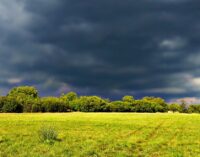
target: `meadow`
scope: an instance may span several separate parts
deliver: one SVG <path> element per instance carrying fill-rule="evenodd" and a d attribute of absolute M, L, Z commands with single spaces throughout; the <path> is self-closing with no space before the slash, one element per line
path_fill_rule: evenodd
<path fill-rule="evenodd" d="M 96 157 L 167 157 L 196 157 L 200 156 L 200 115 L 196 114 L 150 113 L 78 113 L 28 113 L 16 114 L 0 113 L 0 157 L 71 157 L 87 157 L 91 156 Z M 40 141 L 38 134 L 38 130 L 45 127 L 50 127 L 51 125 L 58 133 L 58 140 L 51 144 Z"/>

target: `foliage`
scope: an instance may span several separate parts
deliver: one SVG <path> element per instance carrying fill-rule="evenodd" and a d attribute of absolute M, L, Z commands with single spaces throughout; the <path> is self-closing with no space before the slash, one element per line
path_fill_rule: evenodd
<path fill-rule="evenodd" d="M 8 96 L 0 97 L 0 112 L 66 112 L 70 111 L 93 112 L 148 112 L 152 113 L 157 112 L 166 112 L 168 111 L 190 113 L 199 113 L 199 105 L 192 105 L 188 107 L 184 101 L 180 104 L 167 104 L 163 98 L 157 97 L 149 97 L 147 96 L 137 100 L 133 96 L 127 95 L 123 97 L 122 96 L 122 100 L 111 101 L 108 99 L 104 99 L 98 96 L 78 96 L 75 92 L 71 92 L 63 94 L 59 97 L 44 97 L 40 98 L 38 95 L 38 92 L 36 88 L 31 86 L 19 86 L 19 87 L 12 88 L 7 95 Z"/>
<path fill-rule="evenodd" d="M 32 110 L 32 106 L 39 102 L 38 92 L 36 88 L 31 86 L 18 86 L 20 87 L 15 87 L 10 90 L 7 96 L 10 97 L 11 97 L 15 98 L 16 102 L 20 104 L 22 107 L 23 105 L 23 112 L 31 112 Z"/>
<path fill-rule="evenodd" d="M 4 105 L 4 99 L 6 98 L 1 96 L 0 99 L 0 112 L 2 112 L 2 109 Z"/>
<path fill-rule="evenodd" d="M 63 100 L 56 97 L 43 97 L 45 98 L 41 98 L 40 103 L 41 103 L 40 105 L 38 104 L 34 106 L 34 111 L 36 111 L 35 107 L 36 108 L 38 109 L 41 108 L 41 111 L 44 112 L 65 112 L 69 111 L 69 107 L 68 103 Z"/>
<path fill-rule="evenodd" d="M 150 97 L 146 96 L 145 98 L 144 96 L 142 100 L 155 103 L 160 105 L 164 107 L 165 109 L 167 106 L 167 105 L 164 99 L 163 99 L 159 97 Z"/>
<path fill-rule="evenodd" d="M 134 97 L 132 96 L 127 95 L 122 98 L 123 102 L 127 102 L 132 103 L 134 101 Z"/>
<path fill-rule="evenodd" d="M 31 111 L 29 112 L 42 112 L 43 111 L 44 113 L 42 106 L 41 99 L 33 99 L 31 105 L 32 103 L 31 107 Z"/>
<path fill-rule="evenodd" d="M 131 105 L 127 102 L 119 101 L 114 101 L 110 103 L 109 102 L 108 107 L 109 111 L 114 112 L 129 112 L 130 110 L 130 106 L 128 105 Z"/>
<path fill-rule="evenodd" d="M 190 105 L 188 109 L 188 112 L 191 113 L 200 113 L 200 105 Z"/>
<path fill-rule="evenodd" d="M 182 100 L 180 105 L 181 107 L 182 112 L 185 113 L 187 112 L 188 108 L 186 102 L 183 100 Z"/>
<path fill-rule="evenodd" d="M 19 103 L 18 102 L 14 97 L 10 97 L 10 96 L 8 97 L 1 97 L 0 104 L 0 111 L 3 112 L 14 112 L 18 113 L 23 112 L 23 106 Z"/>
<path fill-rule="evenodd" d="M 31 86 L 18 86 L 20 87 L 15 87 L 9 91 L 8 96 L 21 97 L 28 97 L 37 98 L 38 96 L 38 92 L 36 88 Z"/>
<path fill-rule="evenodd" d="M 62 94 L 61 99 L 64 99 L 66 101 L 72 101 L 78 98 L 78 95 L 74 92 L 70 92 L 66 94 Z"/>
<path fill-rule="evenodd" d="M 177 112 L 182 112 L 182 107 L 178 104 L 169 104 L 168 107 L 169 112 L 170 111 Z"/>
<path fill-rule="evenodd" d="M 138 112 L 164 112 L 164 110 L 165 110 L 163 106 L 159 104 L 152 101 L 142 100 L 136 100 L 132 105 L 131 111 Z"/>
<path fill-rule="evenodd" d="M 107 111 L 107 102 L 103 99 L 97 96 L 82 96 L 78 99 L 74 100 L 70 103 L 71 108 L 76 111 L 89 112 L 102 112 Z"/>

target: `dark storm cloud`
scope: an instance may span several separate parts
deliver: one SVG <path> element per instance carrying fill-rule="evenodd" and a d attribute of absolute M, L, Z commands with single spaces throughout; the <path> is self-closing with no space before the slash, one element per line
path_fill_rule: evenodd
<path fill-rule="evenodd" d="M 198 20 L 200 15 L 199 9 L 200 3 L 196 0 L 143 0 L 137 1 L 127 0 L 123 1 L 119 0 L 58 0 L 10 1 L 2 0 L 0 3 L 0 60 L 1 76 L 0 85 L 4 88 L 9 88 L 15 85 L 24 84 L 35 85 L 45 93 L 54 93 L 59 94 L 60 92 L 72 90 L 85 94 L 98 94 L 104 96 L 120 96 L 123 94 L 132 94 L 136 96 L 151 95 L 163 96 L 166 98 L 170 98 L 182 96 L 200 96 L 200 74 L 199 70 L 200 50 L 200 21 Z"/>

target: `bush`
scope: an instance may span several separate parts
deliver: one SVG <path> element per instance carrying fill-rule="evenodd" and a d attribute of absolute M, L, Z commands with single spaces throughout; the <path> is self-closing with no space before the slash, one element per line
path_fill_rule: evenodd
<path fill-rule="evenodd" d="M 147 104 L 147 102 L 151 104 L 156 108 L 159 110 L 155 112 L 166 112 L 168 108 L 168 106 L 164 99 L 163 99 L 159 97 L 151 97 L 145 96 L 147 97 L 143 97 L 142 101 L 146 102 Z"/>
<path fill-rule="evenodd" d="M 35 100 L 32 106 L 31 111 L 32 112 L 42 112 L 43 110 L 42 111 L 42 106 L 40 100 Z"/>
<path fill-rule="evenodd" d="M 180 105 L 178 104 L 169 104 L 168 106 L 168 110 L 174 112 L 182 112 L 182 109 Z"/>
<path fill-rule="evenodd" d="M 22 105 L 23 107 L 23 112 L 31 112 L 32 110 L 32 105 L 34 105 L 36 100 L 37 103 L 38 96 L 38 92 L 36 88 L 31 86 L 18 86 L 20 87 L 15 87 L 10 90 L 8 94 L 8 97 L 14 97 L 18 103 Z"/>
<path fill-rule="evenodd" d="M 108 108 L 110 112 L 129 112 L 131 110 L 130 107 L 129 103 L 127 102 L 119 101 L 115 101 L 113 102 L 112 102 L 108 104 Z"/>
<path fill-rule="evenodd" d="M 32 111 L 32 107 L 36 102 L 37 100 L 36 99 L 24 97 L 25 98 L 18 98 L 17 100 L 23 107 L 23 112 L 31 112 Z"/>
<path fill-rule="evenodd" d="M 191 113 L 200 113 L 200 105 L 190 105 L 188 109 L 188 112 Z"/>
<path fill-rule="evenodd" d="M 103 112 L 107 111 L 107 102 L 103 99 L 97 96 L 83 96 L 78 99 L 73 100 L 75 101 L 70 102 L 70 106 L 71 108 L 72 109 L 76 111 L 89 112 Z"/>
<path fill-rule="evenodd" d="M 41 104 L 41 111 L 44 112 L 65 112 L 69 111 L 69 104 L 63 100 L 55 97 L 44 97 L 46 98 L 42 98 L 40 102 Z M 36 106 L 39 107 L 39 105 Z"/>
<path fill-rule="evenodd" d="M 70 111 L 93 112 L 164 112 L 171 111 L 175 112 L 194 113 L 200 113 L 200 105 L 192 105 L 188 106 L 183 100 L 181 104 L 167 104 L 163 98 L 157 97 L 144 97 L 136 101 L 133 96 L 129 95 L 122 97 L 122 100 L 116 101 L 111 101 L 107 99 L 104 99 L 98 96 L 79 96 L 74 92 L 70 92 L 63 94 L 59 97 L 45 97 L 41 98 L 38 96 L 38 92 L 36 88 L 31 86 L 20 86 L 18 87 L 12 88 L 6 96 L 0 96 L 0 112 L 66 112 Z"/>
<path fill-rule="evenodd" d="M 0 112 L 3 112 L 2 109 L 4 105 L 6 97 L 2 97 L 4 96 L 0 97 Z"/>
<path fill-rule="evenodd" d="M 23 107 L 15 98 L 11 97 L 5 97 L 2 103 L 3 103 L 2 110 L 2 112 L 14 112 L 19 113 L 23 112 Z"/>
<path fill-rule="evenodd" d="M 42 127 L 38 132 L 39 138 L 41 142 L 45 142 L 50 144 L 54 143 L 54 141 L 58 139 L 58 134 L 56 130 L 52 127 Z"/>
<path fill-rule="evenodd" d="M 165 107 L 164 107 L 161 105 L 155 102 L 146 100 L 136 100 L 131 106 L 131 111 L 134 112 L 151 112 L 149 113 L 156 112 L 164 112 L 166 110 Z"/>

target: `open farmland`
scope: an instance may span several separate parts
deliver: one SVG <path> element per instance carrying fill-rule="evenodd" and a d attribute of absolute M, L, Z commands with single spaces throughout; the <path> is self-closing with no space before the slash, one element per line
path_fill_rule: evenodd
<path fill-rule="evenodd" d="M 0 116 L 0 157 L 8 157 L 12 156 L 19 157 L 25 157 L 29 156 L 40 157 L 51 157 L 56 156 L 60 157 L 65 156 L 86 157 L 90 156 L 111 157 L 127 157 L 131 156 L 150 157 L 183 157 L 181 156 L 190 157 L 188 156 L 196 157 L 200 156 L 200 115 L 196 114 L 179 114 L 157 113 L 153 114 L 125 113 L 43 113 L 45 114 L 39 113 L 35 114 L 31 113 L 15 114 L 2 114 Z M 58 133 L 58 140 L 51 144 L 39 141 L 38 130 L 49 126 L 53 127 Z"/>

